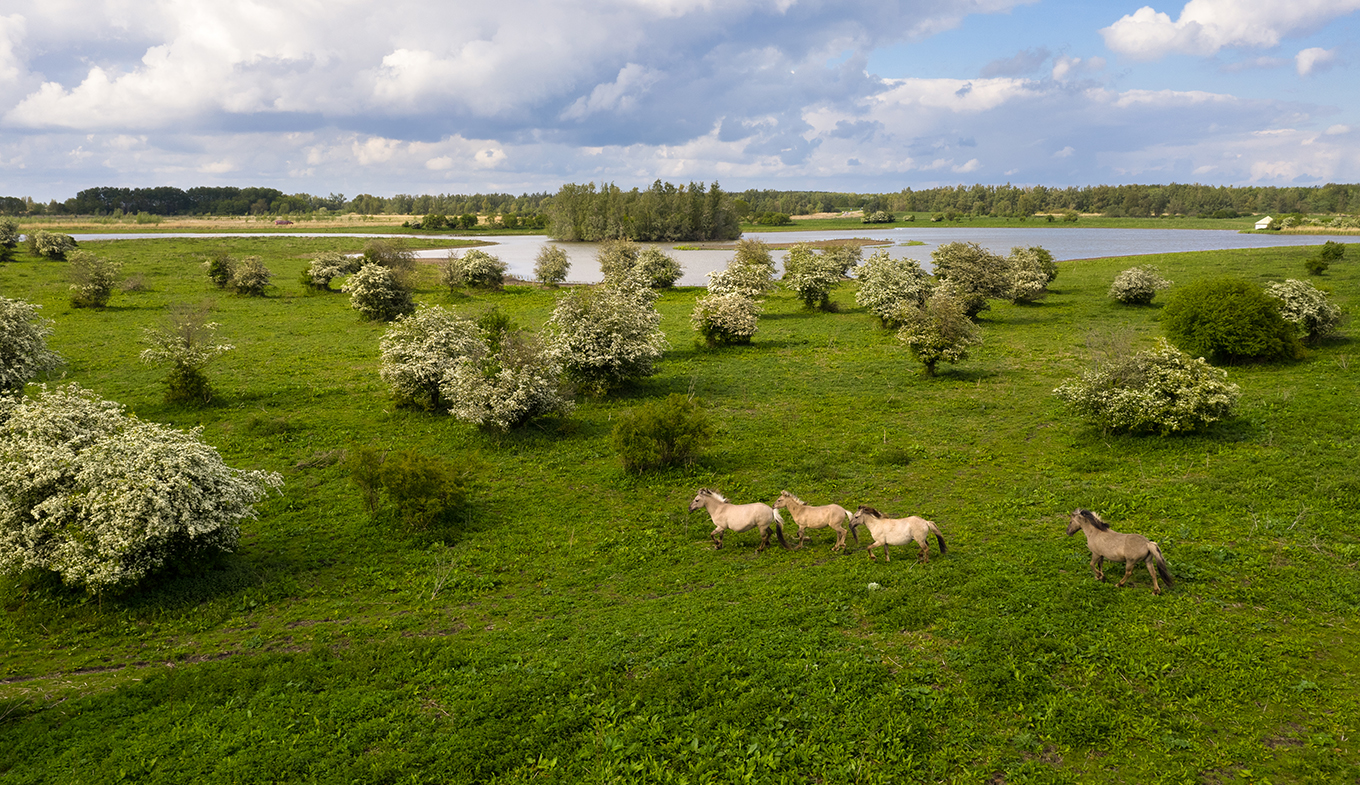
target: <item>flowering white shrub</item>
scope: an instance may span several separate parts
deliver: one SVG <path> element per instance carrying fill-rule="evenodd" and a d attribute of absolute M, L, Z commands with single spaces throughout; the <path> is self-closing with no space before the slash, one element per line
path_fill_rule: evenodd
<path fill-rule="evenodd" d="M 982 344 L 981 332 L 973 323 L 962 302 L 942 289 L 936 289 L 921 307 L 906 305 L 895 315 L 894 321 L 902 325 L 897 335 L 923 365 L 927 376 L 934 376 L 937 362 L 957 363 L 967 358 L 969 346 Z"/>
<path fill-rule="evenodd" d="M 567 376 L 591 394 L 602 395 L 619 383 L 654 374 L 654 364 L 668 344 L 660 327 L 661 316 L 654 306 L 655 294 L 630 275 L 614 281 L 598 286 L 578 288 L 560 298 L 547 326 L 551 338 L 549 354 L 564 370 Z"/>
<path fill-rule="evenodd" d="M 855 268 L 855 276 L 860 283 L 856 295 L 856 302 L 878 317 L 884 326 L 896 326 L 894 321 L 899 310 L 904 306 L 920 307 L 929 296 L 933 286 L 933 280 L 922 268 L 917 260 L 906 258 L 893 260 L 885 249 L 874 252 L 865 262 Z"/>
<path fill-rule="evenodd" d="M 391 269 L 375 263 L 366 263 L 342 284 L 341 291 L 351 294 L 351 307 L 358 311 L 364 320 L 390 321 L 403 314 L 411 313 L 415 307 L 410 290 Z"/>
<path fill-rule="evenodd" d="M 28 381 L 43 373 L 49 372 L 63 364 L 61 356 L 47 347 L 46 338 L 52 333 L 51 320 L 39 318 L 37 312 L 41 306 L 0 296 L 0 398 L 9 393 L 21 393 Z"/>
<path fill-rule="evenodd" d="M 141 361 L 151 365 L 167 365 L 171 368 L 166 380 L 166 400 L 171 403 L 206 403 L 212 399 L 213 392 L 204 373 L 207 364 L 216 357 L 233 349 L 233 345 L 212 343 L 218 324 L 206 321 L 206 311 L 200 308 L 180 304 L 172 306 L 165 328 L 145 328 L 144 339 L 150 346 L 140 354 Z"/>
<path fill-rule="evenodd" d="M 671 288 L 683 273 L 682 267 L 676 259 L 654 246 L 642 250 L 638 255 L 635 270 L 645 284 L 655 289 Z"/>
<path fill-rule="evenodd" d="M 800 243 L 791 248 L 785 259 L 783 281 L 785 286 L 795 292 L 804 305 L 809 308 L 826 309 L 830 307 L 831 290 L 842 279 L 841 260 L 828 254 L 817 254 L 810 246 Z"/>
<path fill-rule="evenodd" d="M 117 277 L 123 265 L 99 257 L 92 253 L 83 250 L 73 252 L 69 258 L 69 265 L 71 282 L 71 302 L 74 307 L 91 307 L 102 308 L 107 304 L 118 282 Z"/>
<path fill-rule="evenodd" d="M 330 291 L 330 283 L 334 278 L 355 273 L 363 266 L 363 259 L 358 256 L 351 256 L 337 251 L 326 251 L 314 256 L 307 270 L 303 275 L 303 281 L 307 286 L 319 290 Z"/>
<path fill-rule="evenodd" d="M 570 268 L 570 263 L 567 253 L 558 245 L 544 245 L 537 254 L 535 260 L 535 279 L 541 283 L 550 286 L 556 286 L 565 281 Z"/>
<path fill-rule="evenodd" d="M 380 340 L 380 377 L 388 384 L 397 400 L 429 410 L 444 408 L 445 402 L 440 392 L 443 375 L 457 359 L 466 355 L 486 351 L 482 336 L 475 323 L 441 307 L 423 307 L 411 314 L 398 317 Z"/>
<path fill-rule="evenodd" d="M 500 337 L 494 353 L 488 353 L 486 344 L 482 345 L 480 353 L 471 353 L 457 359 L 444 373 L 440 381 L 440 394 L 448 402 L 450 414 L 460 420 L 503 431 L 538 417 L 570 412 L 574 405 L 567 387 L 563 384 L 561 368 L 543 345 L 532 337 L 517 333 L 509 333 Z"/>
<path fill-rule="evenodd" d="M 65 259 L 67 254 L 75 250 L 77 246 L 76 241 L 69 235 L 42 230 L 38 230 L 32 234 L 31 244 L 33 253 L 47 258 L 60 260 Z"/>
<path fill-rule="evenodd" d="M 265 288 L 269 286 L 273 274 L 264 264 L 260 256 L 248 256 L 236 261 L 232 268 L 228 286 L 238 294 L 253 296 L 263 296 Z"/>
<path fill-rule="evenodd" d="M 1041 247 L 1018 247 L 1013 247 L 1006 260 L 1009 264 L 1009 299 L 1013 302 L 1031 302 L 1045 297 L 1048 293 L 1048 284 L 1057 277 L 1057 266 L 1050 252 Z"/>
<path fill-rule="evenodd" d="M 1318 289 L 1308 282 L 1294 279 L 1289 279 L 1282 283 L 1273 283 L 1266 286 L 1266 293 L 1282 302 L 1281 314 L 1285 320 L 1294 323 L 1307 341 L 1315 341 L 1334 333 L 1341 322 L 1342 314 L 1340 307 L 1330 302 L 1326 293 Z"/>
<path fill-rule="evenodd" d="M 698 299 L 691 317 L 691 326 L 702 335 L 709 346 L 732 344 L 748 344 L 758 329 L 758 316 L 762 307 L 759 302 L 743 294 L 734 292 L 723 294 L 710 294 Z"/>
<path fill-rule="evenodd" d="M 1069 405 L 1074 411 L 1107 431 L 1163 434 L 1192 431 L 1229 416 L 1239 396 L 1238 385 L 1226 383 L 1227 372 L 1210 366 L 1203 358 L 1195 358 L 1177 349 L 1164 339 L 1159 339 L 1157 346 L 1152 350 L 1118 358 L 1055 389 L 1054 394 Z"/>
<path fill-rule="evenodd" d="M 214 448 L 200 441 L 201 429 L 185 432 L 124 415 L 120 406 L 73 385 L 50 391 L 45 388 L 35 398 L 0 400 L 0 573 L 14 575 L 31 569 L 55 572 L 68 584 L 96 593 L 133 584 L 169 560 L 218 551 L 230 551 L 238 542 L 240 521 L 256 515 L 252 506 L 283 481 L 273 472 L 236 470 L 226 466 Z"/>
<path fill-rule="evenodd" d="M 988 299 L 1008 299 L 1012 289 L 1010 274 L 1011 265 L 1003 258 L 992 253 L 975 242 L 952 242 L 940 245 L 931 253 L 935 276 L 940 280 L 947 283 L 957 299 L 961 302 L 968 316 L 972 317 L 989 308 Z"/>
<path fill-rule="evenodd" d="M 597 249 L 596 260 L 606 281 L 622 276 L 631 275 L 637 266 L 640 250 L 637 244 L 629 239 L 601 241 Z"/>
<path fill-rule="evenodd" d="M 451 290 L 463 288 L 486 289 L 502 289 L 508 265 L 497 257 L 478 249 L 472 249 L 460 256 L 455 252 L 451 252 L 441 270 L 441 282 Z"/>
<path fill-rule="evenodd" d="M 13 257 L 13 252 L 20 240 L 19 224 L 17 220 L 11 217 L 0 218 L 0 262 L 11 261 Z"/>
<path fill-rule="evenodd" d="M 1122 272 L 1114 279 L 1108 293 L 1110 297 L 1122 303 L 1144 305 L 1150 303 L 1158 291 L 1170 288 L 1172 282 L 1162 278 L 1157 267 L 1145 265 L 1128 269 Z"/>

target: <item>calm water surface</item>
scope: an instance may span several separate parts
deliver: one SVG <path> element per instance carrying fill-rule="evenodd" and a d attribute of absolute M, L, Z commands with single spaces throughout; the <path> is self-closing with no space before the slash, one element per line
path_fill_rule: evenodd
<path fill-rule="evenodd" d="M 905 227 L 886 229 L 762 233 L 746 232 L 743 237 L 773 243 L 791 243 L 860 236 L 894 243 L 885 248 L 891 257 L 917 259 L 929 271 L 930 252 L 943 242 L 974 241 L 994 252 L 1005 256 L 1013 246 L 1043 246 L 1058 260 L 1215 250 L 1320 244 L 1330 238 L 1304 235 L 1246 234 L 1226 230 L 1128 229 L 1059 227 L 1010 228 Z M 570 282 L 595 283 L 603 278 L 595 259 L 596 243 L 557 243 L 541 235 L 499 236 L 487 250 L 507 263 L 510 273 L 525 280 L 533 277 L 534 257 L 545 244 L 561 245 L 571 261 Z M 674 244 L 660 244 L 677 258 L 685 271 L 678 284 L 699 287 L 707 283 L 706 273 L 724 268 L 734 255 L 732 251 L 673 251 Z M 336 237 L 334 233 L 273 233 L 74 234 L 77 241 L 178 238 L 251 237 Z M 417 253 L 424 258 L 443 258 L 448 251 L 432 250 Z M 407 237 L 403 235 L 345 233 L 347 237 Z M 421 239 L 481 239 L 474 236 L 426 236 Z M 775 251 L 775 261 L 782 263 L 785 252 Z M 915 240 L 925 245 L 905 245 Z"/>

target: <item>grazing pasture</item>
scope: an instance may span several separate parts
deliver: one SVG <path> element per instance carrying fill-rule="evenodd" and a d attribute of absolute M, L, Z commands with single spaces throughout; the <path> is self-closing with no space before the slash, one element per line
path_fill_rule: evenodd
<path fill-rule="evenodd" d="M 1064 262 L 1046 300 L 1025 306 L 996 302 L 978 318 L 985 344 L 928 379 L 903 344 L 854 301 L 852 282 L 833 290 L 834 312 L 807 311 L 788 291 L 769 296 L 751 345 L 710 349 L 696 344 L 688 321 L 700 288 L 665 291 L 657 303 L 670 344 L 656 375 L 603 399 L 581 399 L 573 413 L 501 434 L 393 403 L 377 372 L 382 324 L 360 322 L 344 294 L 308 294 L 297 281 L 312 252 L 361 249 L 361 239 L 153 240 L 83 244 L 143 281 L 142 290 L 116 292 L 106 309 L 72 309 L 64 264 L 27 257 L 0 266 L 0 294 L 41 304 L 70 379 L 147 419 L 202 431 L 230 466 L 282 472 L 286 484 L 245 528 L 239 550 L 197 574 L 166 574 L 130 595 L 92 599 L 40 578 L 0 579 L 0 776 L 6 783 L 139 782 L 951 782 L 1354 782 L 1360 775 L 1360 653 L 1360 419 L 1360 363 L 1352 325 L 1294 362 L 1230 367 L 1242 394 L 1237 416 L 1190 436 L 1107 435 L 1072 417 L 1051 392 L 1101 354 L 1146 349 L 1160 335 L 1159 306 L 1125 307 L 1105 294 L 1117 272 L 1153 263 L 1178 285 L 1232 273 L 1263 282 L 1302 277 L 1309 247 Z M 774 503 L 783 489 L 808 500 L 922 515 L 948 534 L 947 558 L 871 562 L 857 545 L 832 554 L 832 533 L 814 529 L 812 548 L 758 552 L 758 532 L 727 533 L 722 550 L 712 548 L 709 515 L 686 509 L 700 486 L 742 502 Z M 449 456 L 476 453 L 484 466 L 473 504 L 453 520 L 414 532 L 391 510 L 372 516 L 343 468 L 346 450 L 367 446 Z M 707 405 L 716 430 L 713 446 L 697 464 L 639 476 L 625 472 L 609 441 L 617 417 L 643 402 L 690 391 Z M 208 368 L 216 403 L 197 410 L 162 403 L 162 371 L 137 362 L 143 329 L 159 325 L 170 303 L 207 301 L 229 351 Z M 1093 580 L 1085 542 L 1064 532 L 1077 507 L 1158 542 L 1176 579 L 1162 593 Z M 492 306 L 531 330 L 548 320 L 556 292 L 524 286 L 466 296 L 440 289 L 430 267 L 416 299 L 479 315 Z M 215 251 L 261 256 L 277 284 L 260 299 L 212 290 L 199 261 Z M 1360 263 L 1345 260 L 1314 281 L 1352 314 L 1360 288 Z"/>

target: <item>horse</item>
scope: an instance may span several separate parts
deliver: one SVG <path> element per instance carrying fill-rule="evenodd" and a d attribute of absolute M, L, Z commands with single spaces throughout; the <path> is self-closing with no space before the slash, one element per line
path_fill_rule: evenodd
<path fill-rule="evenodd" d="M 928 533 L 934 532 L 941 555 L 947 554 L 947 547 L 940 531 L 935 523 L 916 516 L 899 519 L 887 519 L 876 509 L 862 504 L 849 522 L 849 527 L 852 535 L 858 525 L 864 525 L 874 537 L 874 541 L 867 549 L 871 559 L 877 561 L 874 549 L 881 546 L 885 556 L 885 562 L 890 562 L 889 545 L 904 545 L 910 541 L 915 541 L 919 548 L 918 560 L 929 561 Z"/>
<path fill-rule="evenodd" d="M 805 530 L 829 527 L 837 533 L 837 539 L 832 552 L 845 549 L 847 530 L 844 524 L 851 518 L 851 513 L 840 505 L 832 504 L 817 506 L 809 506 L 796 496 L 784 490 L 772 506 L 776 509 L 787 509 L 798 527 L 798 548 L 802 548 L 808 540 Z M 857 534 L 854 540 L 858 543 Z"/>
<path fill-rule="evenodd" d="M 1079 530 L 1084 532 L 1091 555 L 1091 568 L 1096 578 L 1103 582 L 1105 577 L 1102 567 L 1105 559 L 1115 562 L 1123 562 L 1126 567 L 1124 578 L 1116 586 L 1123 587 L 1131 575 L 1137 563 L 1142 560 L 1152 579 L 1154 594 L 1161 594 L 1161 588 L 1158 582 L 1158 572 L 1170 587 L 1174 583 L 1170 571 L 1157 543 L 1137 534 L 1114 532 L 1096 513 L 1079 507 L 1071 515 L 1066 532 L 1069 537 Z"/>
<path fill-rule="evenodd" d="M 706 508 L 715 526 L 710 536 L 715 549 L 721 549 L 724 531 L 744 532 L 756 527 L 761 531 L 761 542 L 756 553 L 762 552 L 769 545 L 769 527 L 773 524 L 781 546 L 786 550 L 790 549 L 782 532 L 782 518 L 777 510 L 763 503 L 753 503 L 738 505 L 729 503 L 727 499 L 716 491 L 701 487 L 689 506 L 689 511 L 693 512 L 701 507 Z"/>

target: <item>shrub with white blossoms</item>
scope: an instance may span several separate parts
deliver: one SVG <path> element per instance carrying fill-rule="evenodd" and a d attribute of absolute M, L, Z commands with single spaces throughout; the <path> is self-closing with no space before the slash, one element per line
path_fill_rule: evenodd
<path fill-rule="evenodd" d="M 150 346 L 140 353 L 141 362 L 157 366 L 169 366 L 170 370 L 165 381 L 167 402 L 177 404 L 206 404 L 215 395 L 204 371 L 207 365 L 218 356 L 233 349 L 233 345 L 213 343 L 219 324 L 207 321 L 206 307 L 181 304 L 172 305 L 163 328 L 144 328 L 144 340 Z"/>
<path fill-rule="evenodd" d="M 1172 433 L 1193 431 L 1231 415 L 1240 393 L 1237 385 L 1228 383 L 1226 371 L 1211 366 L 1202 358 L 1194 358 L 1176 348 L 1164 339 L 1160 339 L 1153 350 L 1118 357 L 1054 390 L 1054 394 L 1069 405 L 1072 410 L 1107 431 L 1137 433 Z"/>
<path fill-rule="evenodd" d="M 556 287 L 565 281 L 570 269 L 570 261 L 564 249 L 556 245 L 545 244 L 535 257 L 535 267 L 534 271 L 535 279 L 544 285 Z"/>
<path fill-rule="evenodd" d="M 394 271 L 377 263 L 366 263 L 342 284 L 341 291 L 351 294 L 351 305 L 367 321 L 390 321 L 401 315 L 414 311 L 415 306 L 411 291 Z"/>
<path fill-rule="evenodd" d="M 885 327 L 898 326 L 895 320 L 900 309 L 905 306 L 920 307 L 929 296 L 935 283 L 914 258 L 892 259 L 886 250 L 878 250 L 854 270 L 859 285 L 855 301 L 878 317 Z"/>
<path fill-rule="evenodd" d="M 1128 269 L 1122 272 L 1114 279 L 1108 293 L 1110 297 L 1122 303 L 1134 305 L 1145 305 L 1150 303 L 1158 291 L 1169 288 L 1173 283 L 1161 277 L 1158 269 L 1150 264 Z"/>
<path fill-rule="evenodd" d="M 185 432 L 122 414 L 122 406 L 75 386 L 42 391 L 33 398 L 0 400 L 0 573 L 15 575 L 31 570 L 54 572 L 66 583 L 93 593 L 130 586 L 167 562 L 233 549 L 238 541 L 242 519 L 256 517 L 253 505 L 283 482 L 276 472 L 236 470 L 225 465 L 215 449 L 201 441 L 201 429 Z"/>
<path fill-rule="evenodd" d="M 411 314 L 400 316 L 392 324 L 380 340 L 380 376 L 389 386 L 398 402 L 430 410 L 445 408 L 447 402 L 441 395 L 441 386 L 444 374 L 458 358 L 485 349 L 481 333 L 475 323 L 441 307 L 422 307 Z"/>
<path fill-rule="evenodd" d="M 691 317 L 691 325 L 701 335 L 709 346 L 740 344 L 749 344 L 758 327 L 758 317 L 761 310 L 761 303 L 741 293 L 732 292 L 723 294 L 710 294 L 698 299 Z"/>
<path fill-rule="evenodd" d="M 503 287 L 508 265 L 499 258 L 479 249 L 472 249 L 461 255 L 451 252 L 441 270 L 441 282 L 452 291 L 463 288 L 498 290 Z"/>
<path fill-rule="evenodd" d="M 39 375 L 53 370 L 63 363 L 61 356 L 47 347 L 46 339 L 52 332 L 52 321 L 38 317 L 39 305 L 0 296 L 0 398 L 12 393 L 21 393 L 28 382 Z"/>
<path fill-rule="evenodd" d="M 649 286 L 654 289 L 665 289 L 673 287 L 675 283 L 683 275 L 683 270 L 679 262 L 672 256 L 654 246 L 650 246 L 639 252 L 635 268 L 637 275 Z"/>
<path fill-rule="evenodd" d="M 935 275 L 941 281 L 947 283 L 955 298 L 960 301 L 969 317 L 974 317 L 981 312 L 990 308 L 987 299 L 1009 299 L 1013 288 L 1010 275 L 1011 265 L 1007 260 L 991 252 L 975 242 L 951 242 L 939 245 L 931 254 Z"/>
<path fill-rule="evenodd" d="M 1342 309 L 1329 301 L 1326 293 L 1318 289 L 1308 282 L 1294 279 L 1289 279 L 1282 283 L 1271 283 L 1266 286 L 1266 293 L 1282 302 L 1281 315 L 1285 320 L 1295 324 L 1306 341 L 1313 342 L 1335 333 L 1342 320 Z"/>
<path fill-rule="evenodd" d="M 471 353 L 457 359 L 444 373 L 440 382 L 440 393 L 448 403 L 450 415 L 460 420 L 503 431 L 540 417 L 571 412 L 574 405 L 568 387 L 563 383 L 561 369 L 556 360 L 537 338 L 515 331 L 499 336 L 493 347 L 483 343 L 481 353 Z"/>
<path fill-rule="evenodd" d="M 1022 247 L 1013 247 L 1006 260 L 1009 265 L 1009 299 L 1014 303 L 1031 302 L 1044 298 L 1048 293 L 1048 284 L 1057 277 L 1057 266 L 1053 259 L 1052 254 L 1042 247 Z"/>
<path fill-rule="evenodd" d="M 13 252 L 20 241 L 19 222 L 14 217 L 0 217 L 0 262 L 11 261 L 13 257 Z"/>
<path fill-rule="evenodd" d="M 784 265 L 783 284 L 796 294 L 805 307 L 826 310 L 832 305 L 830 299 L 832 288 L 842 280 L 842 260 L 829 254 L 817 254 L 810 246 L 801 243 L 794 246 L 787 254 Z"/>
<path fill-rule="evenodd" d="M 567 376 L 590 394 L 602 395 L 619 384 L 654 373 L 654 365 L 668 345 L 660 326 L 661 316 L 654 306 L 656 295 L 633 277 L 625 276 L 617 280 L 596 286 L 578 288 L 560 298 L 547 326 L 550 337 L 550 355 L 563 369 Z"/>
<path fill-rule="evenodd" d="M 303 275 L 303 283 L 313 289 L 331 291 L 330 286 L 332 280 L 338 277 L 352 274 L 358 271 L 363 265 L 362 257 L 349 255 L 335 251 L 326 251 L 314 256 L 307 270 Z"/>
<path fill-rule="evenodd" d="M 926 376 L 935 376 L 937 363 L 943 361 L 952 364 L 960 362 L 968 357 L 969 347 L 982 344 L 980 329 L 972 322 L 962 302 L 943 288 L 937 288 L 921 307 L 906 305 L 895 316 L 895 321 L 903 326 L 898 330 L 898 337 L 923 365 Z"/>
<path fill-rule="evenodd" d="M 106 306 L 118 282 L 117 278 L 122 267 L 121 263 L 114 262 L 97 256 L 91 252 L 80 250 L 72 253 L 69 258 L 71 299 L 71 304 L 75 307 L 89 307 L 102 308 Z"/>
<path fill-rule="evenodd" d="M 30 243 L 31 251 L 37 255 L 52 259 L 63 260 L 67 254 L 77 249 L 77 242 L 70 236 L 65 234 L 38 230 L 30 235 Z"/>
<path fill-rule="evenodd" d="M 264 296 L 265 289 L 269 286 L 273 274 L 267 267 L 259 256 L 248 256 L 236 261 L 232 268 L 228 284 L 231 289 L 238 294 L 250 296 Z"/>

